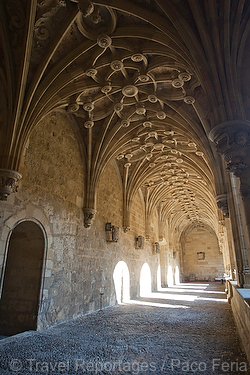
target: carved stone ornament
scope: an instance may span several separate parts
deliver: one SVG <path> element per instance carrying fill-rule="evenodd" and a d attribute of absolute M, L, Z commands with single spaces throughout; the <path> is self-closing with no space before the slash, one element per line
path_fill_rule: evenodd
<path fill-rule="evenodd" d="M 185 96 L 187 97 L 183 97 L 185 98 L 183 99 L 186 104 L 190 104 L 190 105 L 195 103 L 195 98 L 192 96 Z"/>
<path fill-rule="evenodd" d="M 224 217 L 227 218 L 229 217 L 228 204 L 227 200 L 227 196 L 226 194 L 222 194 L 215 197 L 218 208 L 220 209 Z"/>
<path fill-rule="evenodd" d="M 72 113 L 74 113 L 78 111 L 79 109 L 79 104 L 75 103 L 71 103 L 71 105 L 70 103 L 67 109 L 67 112 Z"/>
<path fill-rule="evenodd" d="M 22 175 L 18 172 L 13 170 L 7 169 L 0 169 L 0 200 L 5 201 L 7 201 L 8 196 L 12 193 L 16 192 L 17 190 L 17 183 L 22 177 Z"/>
<path fill-rule="evenodd" d="M 96 211 L 95 209 L 89 208 L 83 208 L 84 218 L 84 226 L 85 228 L 89 228 L 91 226 L 92 222 L 92 221 L 94 218 Z"/>
<path fill-rule="evenodd" d="M 84 123 L 84 127 L 88 129 L 93 127 L 94 126 L 94 122 L 90 120 L 89 120 Z"/>
<path fill-rule="evenodd" d="M 87 0 L 78 0 L 78 5 L 79 11 L 84 15 L 82 16 L 86 17 L 93 13 L 94 11 L 94 5 L 91 1 Z"/>
<path fill-rule="evenodd" d="M 210 140 L 216 144 L 218 152 L 223 155 L 224 159 L 227 164 L 227 172 L 233 172 L 237 177 L 244 170 L 248 168 L 246 161 L 246 157 L 249 152 L 250 148 L 250 121 L 243 120 L 241 121 L 229 121 L 218 125 L 212 129 L 209 135 Z"/>
<path fill-rule="evenodd" d="M 10 30 L 19 29 L 23 28 L 25 25 L 25 10 L 24 6 L 22 2 L 17 0 L 12 0 L 7 2 L 6 3 L 6 8 L 9 15 L 10 20 L 9 21 L 9 26 Z"/>
<path fill-rule="evenodd" d="M 124 66 L 122 61 L 116 60 L 115 60 L 110 63 L 110 67 L 115 71 L 121 70 L 123 67 Z"/>
<path fill-rule="evenodd" d="M 172 82 L 172 86 L 175 88 L 179 88 L 183 87 L 184 83 L 184 81 L 178 78 L 174 79 Z"/>
<path fill-rule="evenodd" d="M 105 49 L 111 46 L 112 42 L 112 39 L 107 35 L 99 35 L 97 39 L 97 43 L 101 48 Z"/>
<path fill-rule="evenodd" d="M 187 72 L 183 72 L 179 74 L 178 77 L 179 79 L 185 82 L 190 81 L 192 77 L 190 76 L 192 75 Z"/>
<path fill-rule="evenodd" d="M 143 61 L 144 57 L 143 54 L 137 53 L 131 56 L 131 60 L 135 62 L 139 62 Z"/>

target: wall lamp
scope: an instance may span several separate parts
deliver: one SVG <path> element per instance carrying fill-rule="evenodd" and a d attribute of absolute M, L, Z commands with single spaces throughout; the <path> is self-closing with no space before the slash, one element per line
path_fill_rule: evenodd
<path fill-rule="evenodd" d="M 154 254 L 160 253 L 160 246 L 158 242 L 154 242 L 153 245 L 153 250 Z"/>
<path fill-rule="evenodd" d="M 109 242 L 118 242 L 119 236 L 119 227 L 115 226 L 110 223 L 106 223 L 105 227 L 106 237 L 106 241 Z"/>
<path fill-rule="evenodd" d="M 135 243 L 135 247 L 138 249 L 144 249 L 144 237 L 142 236 L 138 236 L 137 238 L 136 236 Z"/>

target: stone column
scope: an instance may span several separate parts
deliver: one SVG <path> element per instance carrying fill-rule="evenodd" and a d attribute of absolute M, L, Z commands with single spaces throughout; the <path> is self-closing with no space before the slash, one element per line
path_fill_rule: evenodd
<path fill-rule="evenodd" d="M 235 267 L 237 278 L 238 285 L 239 287 L 243 287 L 244 283 L 243 270 L 244 268 L 242 256 L 242 245 L 240 241 L 239 228 L 238 224 L 237 224 L 235 208 L 231 206 L 230 214 L 231 220 L 231 224 L 233 231 L 234 236 L 233 237 L 236 262 Z M 228 203 L 227 194 L 220 194 L 215 197 L 217 205 L 223 215 L 224 218 L 229 218 L 229 210 Z"/>
<path fill-rule="evenodd" d="M 223 156 L 226 163 L 226 169 L 230 176 L 231 183 L 234 201 L 236 220 L 238 228 L 239 240 L 241 249 L 242 269 L 245 287 L 250 286 L 249 258 L 250 258 L 250 246 L 249 242 L 250 234 L 250 122 L 243 120 L 237 120 L 233 121 L 229 121 L 218 125 L 212 129 L 208 137 L 216 144 L 218 152 Z M 235 183 L 235 176 L 238 177 L 240 181 L 240 192 L 238 192 Z M 244 207 L 244 212 L 242 216 L 240 206 Z M 245 219 L 245 226 L 244 223 L 243 216 Z"/>

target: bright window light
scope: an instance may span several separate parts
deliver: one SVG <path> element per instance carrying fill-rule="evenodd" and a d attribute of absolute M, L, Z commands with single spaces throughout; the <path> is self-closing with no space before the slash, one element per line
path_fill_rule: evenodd
<path fill-rule="evenodd" d="M 116 295 L 117 303 L 120 304 L 123 302 L 128 302 L 130 299 L 130 279 L 129 270 L 126 263 L 123 261 L 119 261 L 116 266 L 113 273 L 113 278 L 115 286 Z"/>
<path fill-rule="evenodd" d="M 146 263 L 144 263 L 141 270 L 140 281 L 140 296 L 142 297 L 146 297 L 150 295 L 151 293 L 151 273 L 149 265 Z"/>

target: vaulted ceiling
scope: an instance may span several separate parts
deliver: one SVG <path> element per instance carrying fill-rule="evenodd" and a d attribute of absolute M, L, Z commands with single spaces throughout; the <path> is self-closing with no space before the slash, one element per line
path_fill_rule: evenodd
<path fill-rule="evenodd" d="M 0 168 L 18 170 L 25 145 L 36 124 L 49 113 L 56 110 L 65 111 L 77 132 L 82 152 L 83 167 L 86 178 L 85 208 L 95 209 L 96 188 L 101 174 L 108 162 L 114 159 L 123 184 L 124 206 L 124 229 L 129 229 L 129 213 L 133 198 L 140 189 L 148 215 L 157 207 L 162 219 L 168 219 L 171 227 L 206 224 L 216 229 L 217 210 L 215 196 L 224 193 L 226 181 L 221 159 L 209 138 L 209 133 L 213 127 L 224 121 L 247 118 L 249 89 L 246 61 L 248 57 L 250 3 L 244 0 L 153 0 L 105 0 L 92 2 L 87 0 L 72 1 L 68 0 L 0 0 L 0 79 L 1 105 L 0 132 L 2 148 Z"/>

